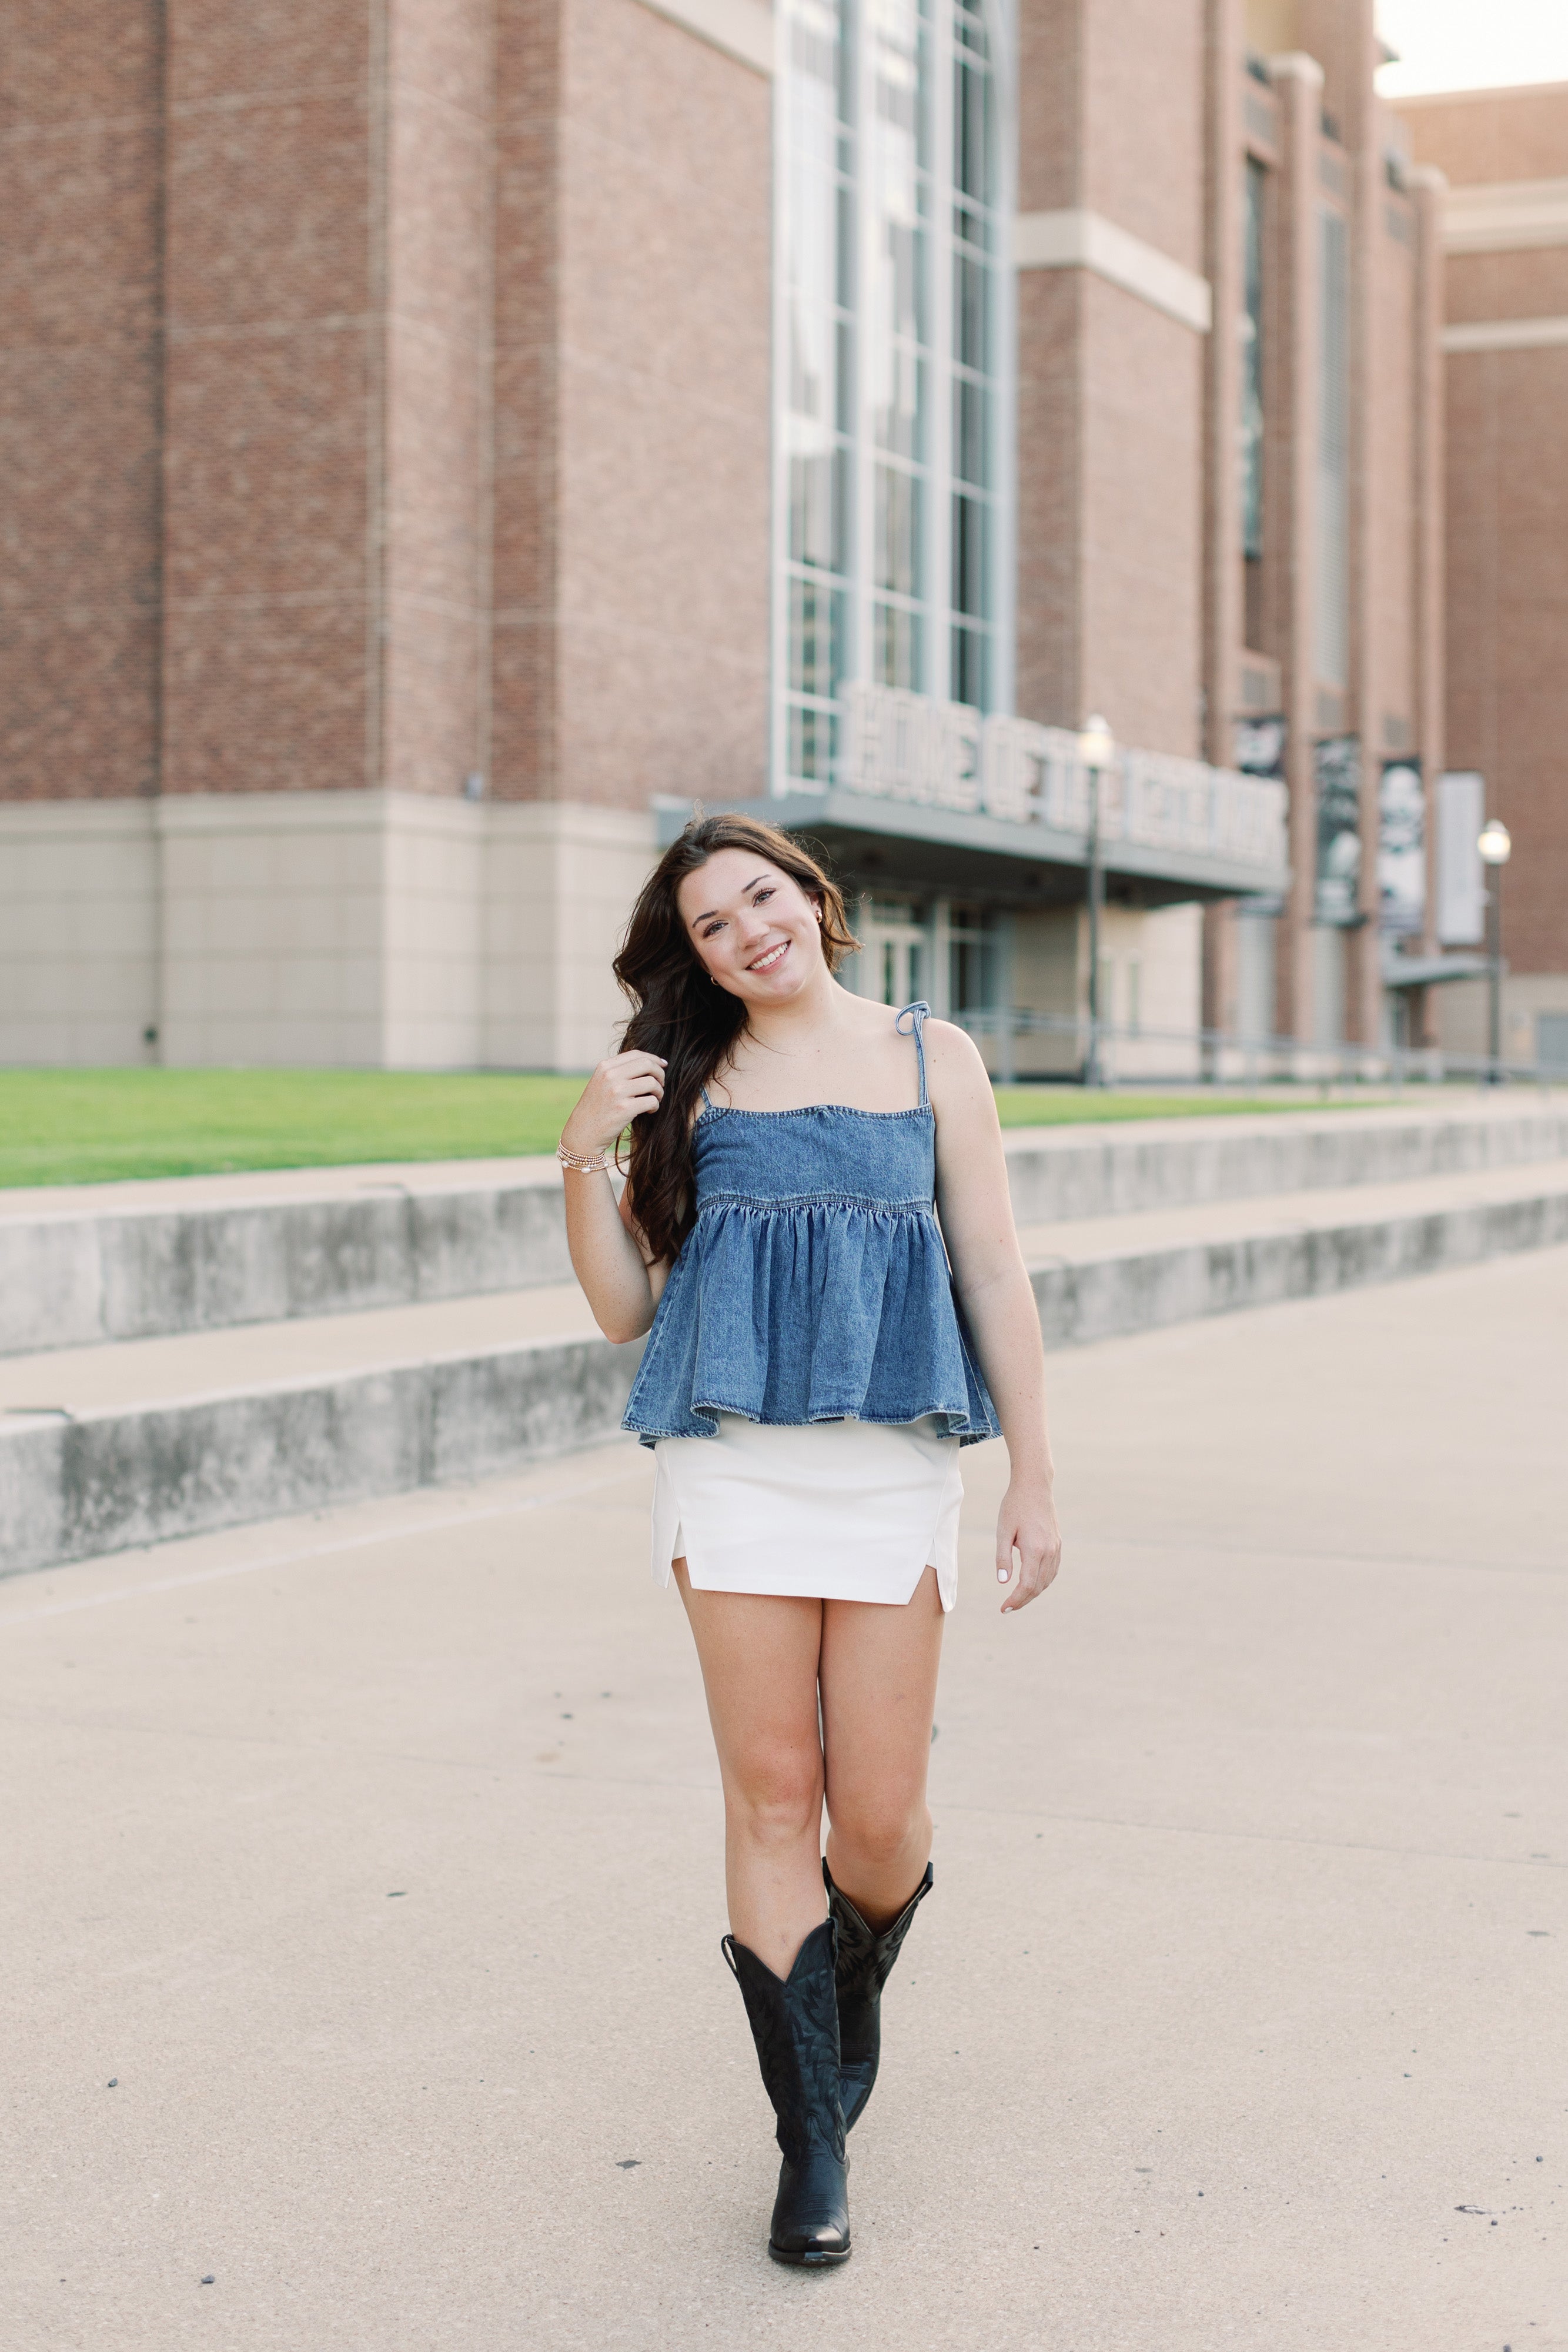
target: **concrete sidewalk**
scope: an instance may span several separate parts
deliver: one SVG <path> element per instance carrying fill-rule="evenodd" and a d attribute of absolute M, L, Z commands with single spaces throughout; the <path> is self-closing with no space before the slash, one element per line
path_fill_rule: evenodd
<path fill-rule="evenodd" d="M 698 1680 L 678 1602 L 645 1578 L 649 1455 L 619 1441 L 485 1486 L 421 1493 L 44 1571 L 0 1586 L 3 1769 L 13 1794 L 5 1937 L 11 2191 L 0 2316 L 5 2352 L 433 2352 L 779 2347 L 779 2352 L 1565 2352 L 1568 2095 L 1563 2092 L 1568 1628 L 1563 1433 L 1568 1382 L 1568 1250 L 1110 1341 L 1051 1363 L 1071 1550 L 1060 1588 L 1019 1621 L 999 1619 L 989 1551 L 1002 1450 L 968 1451 L 964 1593 L 949 1633 L 934 1764 L 938 1875 L 887 2000 L 887 2067 L 853 2147 L 854 2262 L 825 2277 L 780 2273 L 761 2242 L 775 2161 L 739 2001 L 721 1961 L 720 1811 Z"/>

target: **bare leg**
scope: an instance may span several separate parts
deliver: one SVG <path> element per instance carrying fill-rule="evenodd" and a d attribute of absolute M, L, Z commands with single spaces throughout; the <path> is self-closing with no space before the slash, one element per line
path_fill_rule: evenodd
<path fill-rule="evenodd" d="M 835 1883 L 875 1932 L 892 1923 L 915 1892 L 930 1854 L 932 1829 L 925 1791 L 944 1620 L 934 1568 L 927 1568 L 907 1607 L 840 1601 L 824 1601 L 820 1670 L 829 1832 L 827 1861 Z"/>
<path fill-rule="evenodd" d="M 819 1599 L 706 1592 L 692 1589 L 684 1558 L 673 1569 L 695 1638 L 725 1793 L 727 1888 L 731 1931 L 778 1976 L 787 1978 L 803 1941 L 827 1914 L 820 1862 L 823 1775 L 817 1691 L 824 1605 Z"/>

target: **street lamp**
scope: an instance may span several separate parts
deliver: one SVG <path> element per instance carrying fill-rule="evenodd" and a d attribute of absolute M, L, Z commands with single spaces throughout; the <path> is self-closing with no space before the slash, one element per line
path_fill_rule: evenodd
<path fill-rule="evenodd" d="M 1501 870 L 1511 857 L 1511 843 L 1508 830 L 1498 818 L 1488 818 L 1476 844 L 1481 859 L 1491 871 L 1488 893 L 1489 979 L 1489 1066 L 1486 1082 L 1494 1086 L 1501 1082 Z"/>
<path fill-rule="evenodd" d="M 1087 1087 L 1101 1087 L 1104 1082 L 1100 1053 L 1100 933 L 1103 890 L 1103 877 L 1100 850 L 1101 776 L 1114 760 L 1115 743 L 1106 719 L 1095 712 L 1085 722 L 1078 737 L 1078 757 L 1088 772 L 1090 792 L 1087 870 L 1088 949 L 1089 954 L 1087 1050 L 1082 1067 L 1082 1083 Z"/>

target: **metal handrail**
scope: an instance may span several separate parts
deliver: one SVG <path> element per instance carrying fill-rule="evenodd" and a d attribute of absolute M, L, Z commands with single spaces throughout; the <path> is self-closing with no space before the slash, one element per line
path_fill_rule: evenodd
<path fill-rule="evenodd" d="M 1435 1085 L 1466 1080 L 1568 1086 L 1568 1066 L 1456 1053 L 1438 1046 L 1371 1045 L 1350 1042 L 1323 1044 L 1291 1037 L 1202 1027 L 1128 1026 L 1098 1021 L 1092 1034 L 1102 1054 L 1120 1044 L 1139 1046 L 1167 1045 L 1190 1048 L 1198 1067 L 1189 1073 L 1146 1073 L 1122 1077 L 1107 1071 L 1106 1086 L 1255 1085 L 1268 1078 L 1292 1078 L 1308 1085 L 1373 1083 L 1400 1087 L 1409 1080 Z M 995 1074 L 1001 1083 L 1013 1083 L 1014 1047 L 1021 1037 L 1056 1035 L 1074 1041 L 1071 1065 L 1045 1076 L 1070 1080 L 1087 1057 L 1092 1025 L 1085 1014 L 1053 1014 L 1021 1007 L 971 1009 L 949 1016 L 973 1036 L 997 1038 L 1004 1067 Z"/>

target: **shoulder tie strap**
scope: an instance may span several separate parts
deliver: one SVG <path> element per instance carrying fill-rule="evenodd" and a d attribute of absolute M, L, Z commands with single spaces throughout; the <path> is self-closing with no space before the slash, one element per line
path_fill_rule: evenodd
<path fill-rule="evenodd" d="M 916 1048 L 919 1077 L 919 1109 L 925 1110 L 929 1107 L 923 1032 L 924 1023 L 930 1013 L 930 1005 L 923 1001 L 917 1001 L 902 1009 L 895 1017 L 895 1031 L 900 1034 L 913 1034 Z M 911 1029 L 906 1031 L 904 1025 L 906 1020 L 911 1023 Z"/>

